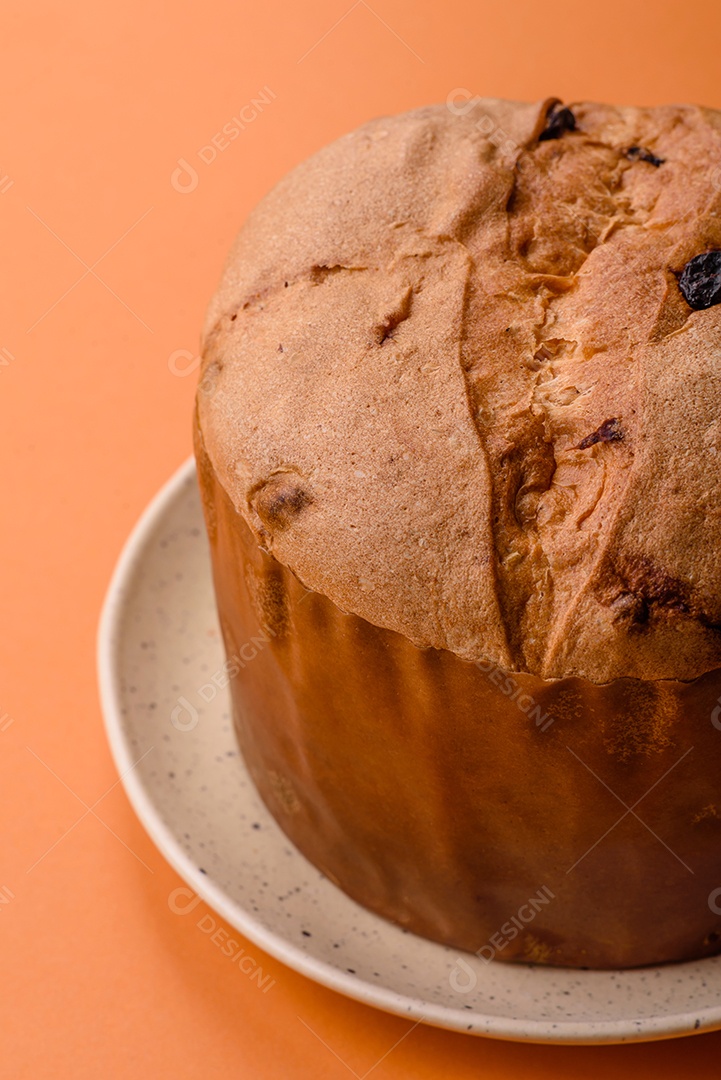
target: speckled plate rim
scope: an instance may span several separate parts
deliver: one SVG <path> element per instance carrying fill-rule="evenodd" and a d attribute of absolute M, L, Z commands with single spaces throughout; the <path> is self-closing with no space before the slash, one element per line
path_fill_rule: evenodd
<path fill-rule="evenodd" d="M 718 1005 L 680 1013 L 597 1021 L 553 1021 L 466 1011 L 428 1002 L 359 979 L 302 950 L 282 936 L 270 930 L 232 898 L 206 874 L 201 874 L 171 828 L 163 821 L 154 802 L 152 791 L 133 768 L 134 760 L 122 716 L 119 689 L 121 675 L 119 643 L 128 591 L 137 567 L 142 564 L 146 549 L 164 516 L 195 473 L 195 461 L 192 456 L 181 465 L 151 501 L 135 525 L 120 554 L 107 591 L 100 618 L 97 641 L 97 661 L 100 701 L 111 752 L 131 805 L 156 847 L 187 884 L 223 919 L 274 958 L 315 981 L 353 999 L 388 1012 L 458 1032 L 533 1043 L 578 1044 L 613 1044 L 665 1039 L 721 1029 L 721 991 Z M 685 964 L 644 969 L 650 973 L 676 978 Z M 473 1032 L 468 1031 L 469 1021 L 473 1021 Z"/>

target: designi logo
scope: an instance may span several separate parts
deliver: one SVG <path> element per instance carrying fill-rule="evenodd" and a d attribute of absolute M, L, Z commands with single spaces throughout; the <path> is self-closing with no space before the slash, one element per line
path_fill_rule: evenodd
<path fill-rule="evenodd" d="M 721 696 L 717 702 L 711 713 L 711 720 L 712 724 L 717 730 L 721 730 Z"/>
<path fill-rule="evenodd" d="M 190 731 L 197 726 L 199 718 L 199 713 L 188 699 L 183 696 L 179 696 L 177 705 L 171 710 L 171 722 L 176 729 L 182 732 Z"/>

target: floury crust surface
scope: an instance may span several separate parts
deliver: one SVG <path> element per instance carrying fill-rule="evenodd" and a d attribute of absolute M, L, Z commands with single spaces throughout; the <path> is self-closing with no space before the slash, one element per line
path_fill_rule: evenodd
<path fill-rule="evenodd" d="M 281 180 L 250 215 L 235 244 L 206 320 L 198 410 L 204 445 L 226 491 L 264 549 L 339 607 L 426 645 L 551 679 L 577 675 L 599 683 L 620 677 L 688 680 L 721 665 L 721 503 L 718 454 L 721 441 L 721 305 L 694 311 L 678 286 L 688 260 L 721 246 L 721 113 L 697 107 L 622 108 L 582 102 L 568 103 L 573 125 L 553 123 L 560 107 L 553 98 L 532 105 L 477 98 L 464 107 L 435 106 L 372 121 L 320 151 Z"/>

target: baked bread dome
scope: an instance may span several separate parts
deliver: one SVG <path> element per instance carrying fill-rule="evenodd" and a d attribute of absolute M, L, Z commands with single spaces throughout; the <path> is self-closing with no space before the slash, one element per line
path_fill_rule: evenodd
<path fill-rule="evenodd" d="M 476 952 L 541 887 L 554 897 L 495 957 L 572 965 L 621 966 L 706 955 L 721 949 L 721 918 L 708 897 L 721 880 L 721 732 L 712 719 L 721 690 L 721 499 L 718 486 L 721 419 L 721 113 L 690 106 L 649 108 L 452 98 L 448 103 L 374 121 L 325 148 L 285 177 L 248 217 L 206 317 L 194 437 L 221 623 L 229 658 L 256 653 L 231 680 L 240 745 L 263 798 L 299 848 L 358 901 L 424 935 Z"/>

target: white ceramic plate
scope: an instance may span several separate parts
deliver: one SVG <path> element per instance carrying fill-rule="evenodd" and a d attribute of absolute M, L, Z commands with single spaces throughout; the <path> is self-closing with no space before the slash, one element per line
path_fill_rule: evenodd
<path fill-rule="evenodd" d="M 516 1040 L 582 1043 L 641 1041 L 721 1028 L 721 958 L 614 973 L 491 963 L 458 952 L 411 935 L 359 907 L 320 873 L 291 845 L 261 802 L 237 752 L 221 667 L 224 657 L 215 609 L 207 545 L 192 458 L 181 467 L 145 512 L 122 553 L 106 599 L 99 630 L 99 675 L 102 703 L 111 747 L 129 799 L 157 847 L 195 892 L 242 934 L 285 964 L 346 995 L 388 1011 L 450 1029 Z"/>

